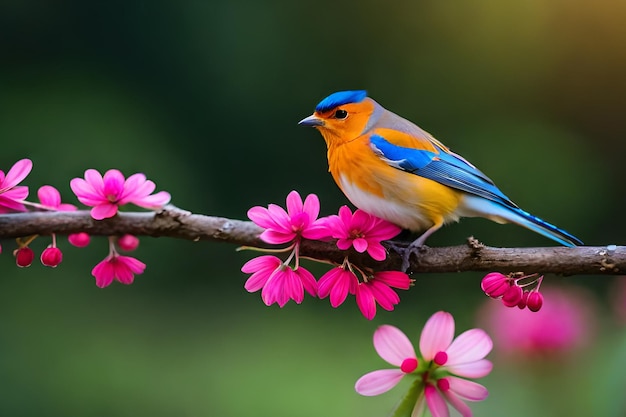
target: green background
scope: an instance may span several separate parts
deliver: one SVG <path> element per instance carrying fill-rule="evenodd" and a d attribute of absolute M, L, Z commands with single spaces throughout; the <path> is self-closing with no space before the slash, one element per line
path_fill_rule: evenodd
<path fill-rule="evenodd" d="M 243 219 L 249 206 L 282 203 L 289 190 L 319 194 L 325 216 L 347 201 L 326 171 L 325 145 L 317 132 L 296 126 L 324 96 L 336 90 L 365 89 L 385 107 L 412 120 L 477 165 L 523 208 L 560 226 L 592 245 L 624 244 L 624 157 L 626 149 L 626 3 L 620 0 L 441 1 L 240 1 L 116 2 L 9 0 L 0 3 L 0 168 L 6 171 L 18 159 L 29 157 L 35 168 L 25 182 L 33 193 L 43 183 L 58 187 L 67 201 L 75 203 L 68 182 L 90 168 L 142 172 L 173 195 L 173 204 L 194 212 Z M 352 300 L 334 311 L 325 300 L 306 299 L 301 306 L 265 307 L 258 294 L 245 293 L 240 266 L 253 255 L 229 245 L 144 238 L 136 255 L 149 266 L 131 287 L 116 284 L 104 290 L 96 288 L 89 270 L 108 253 L 105 238 L 95 238 L 88 249 L 72 248 L 61 238 L 65 261 L 54 271 L 35 263 L 28 270 L 15 268 L 11 241 L 2 242 L 0 293 L 0 416 L 383 416 L 401 396 L 400 388 L 376 398 L 359 397 L 352 389 L 358 376 L 385 366 L 370 344 L 375 327 L 386 322 L 400 326 L 417 342 L 419 330 L 429 315 L 442 308 L 455 314 L 459 330 L 476 326 L 476 310 L 485 300 L 478 286 L 481 274 L 421 275 L 394 313 L 380 312 L 372 322 L 363 319 Z M 557 285 L 565 281 L 588 287 L 597 297 L 599 324 L 589 348 L 573 360 L 555 363 L 521 357 L 496 360 L 495 371 L 484 381 L 492 398 L 472 406 L 477 415 L 622 416 L 626 413 L 623 396 L 626 342 L 607 305 L 610 277 L 550 277 L 546 280 Z M 550 241 L 518 227 L 497 225 L 481 219 L 468 219 L 439 231 L 429 245 L 457 245 L 471 234 L 493 246 L 552 245 Z M 32 245 L 38 254 L 49 242 L 44 236 Z"/>

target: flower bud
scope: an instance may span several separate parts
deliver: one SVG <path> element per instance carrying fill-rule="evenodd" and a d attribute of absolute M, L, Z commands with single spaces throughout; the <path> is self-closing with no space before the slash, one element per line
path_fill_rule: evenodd
<path fill-rule="evenodd" d="M 14 251 L 14 255 L 16 259 L 16 263 L 18 267 L 29 267 L 32 263 L 34 259 L 34 254 L 33 250 L 28 247 L 23 247 Z"/>
<path fill-rule="evenodd" d="M 519 303 L 523 296 L 523 292 L 522 288 L 515 284 L 510 286 L 502 296 L 502 301 L 505 306 L 510 307 L 514 307 Z"/>
<path fill-rule="evenodd" d="M 129 234 L 124 235 L 118 239 L 117 243 L 120 249 L 126 251 L 133 251 L 138 247 L 139 243 L 139 238 L 133 235 Z"/>
<path fill-rule="evenodd" d="M 504 295 L 504 294 L 508 289 L 510 287 L 509 280 L 506 276 L 497 272 L 493 272 L 488 274 L 482 279 L 481 284 L 482 289 L 489 297 L 494 298 L 498 298 Z"/>
<path fill-rule="evenodd" d="M 543 296 L 540 292 L 536 291 L 531 291 L 528 297 L 527 304 L 527 306 L 530 311 L 536 312 L 540 310 L 543 304 Z"/>
<path fill-rule="evenodd" d="M 68 239 L 69 243 L 76 247 L 84 247 L 88 246 L 90 242 L 90 235 L 84 232 L 80 232 L 78 233 L 68 235 Z"/>
<path fill-rule="evenodd" d="M 40 259 L 44 266 L 53 267 L 53 268 L 57 266 L 61 263 L 63 256 L 61 250 L 57 247 L 47 247 L 42 253 Z"/>
<path fill-rule="evenodd" d="M 528 299 L 529 293 L 528 291 L 523 291 L 522 297 L 520 301 L 518 302 L 517 306 L 519 309 L 523 309 L 526 308 Z"/>

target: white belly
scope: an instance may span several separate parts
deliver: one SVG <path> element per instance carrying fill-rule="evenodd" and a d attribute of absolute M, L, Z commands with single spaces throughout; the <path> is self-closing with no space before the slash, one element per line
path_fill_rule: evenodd
<path fill-rule="evenodd" d="M 355 186 L 343 176 L 340 176 L 341 186 L 344 193 L 347 197 L 356 207 L 373 215 L 391 222 L 405 229 L 416 231 L 424 230 L 432 226 L 433 222 L 423 214 L 417 205 L 405 204 L 373 195 L 363 191 L 359 187 Z"/>

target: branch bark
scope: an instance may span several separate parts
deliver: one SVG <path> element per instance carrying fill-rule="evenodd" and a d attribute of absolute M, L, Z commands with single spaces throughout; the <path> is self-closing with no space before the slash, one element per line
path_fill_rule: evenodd
<path fill-rule="evenodd" d="M 252 222 L 191 213 L 171 206 L 159 212 L 133 212 L 119 213 L 114 218 L 98 221 L 91 218 L 88 211 L 60 212 L 35 212 L 4 214 L 0 215 L 0 238 L 14 238 L 35 235 L 48 235 L 54 233 L 64 235 L 80 232 L 104 236 L 130 234 L 141 236 L 168 237 L 197 241 L 205 240 L 229 243 L 242 246 L 270 247 L 258 238 L 262 230 Z M 585 247 L 499 248 L 485 246 L 471 237 L 466 244 L 452 247 L 424 247 L 416 257 L 412 257 L 410 269 L 416 272 L 440 273 L 444 272 L 487 271 L 538 273 L 552 273 L 565 275 L 588 274 L 613 275 L 626 274 L 626 246 Z M 343 262 L 346 252 L 339 250 L 333 242 L 303 241 L 300 252 L 302 256 L 339 263 Z M 375 270 L 399 270 L 401 265 L 401 257 L 391 249 L 387 258 L 383 263 L 372 260 L 368 255 L 351 251 L 347 253 L 352 263 Z"/>

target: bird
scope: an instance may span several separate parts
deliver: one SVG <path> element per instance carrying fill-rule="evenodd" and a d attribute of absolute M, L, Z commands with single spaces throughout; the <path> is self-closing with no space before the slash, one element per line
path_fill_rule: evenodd
<path fill-rule="evenodd" d="M 458 221 L 463 217 L 483 217 L 498 223 L 513 223 L 531 230 L 568 247 L 583 245 L 582 241 L 571 234 L 521 209 L 496 186 L 492 180 L 463 157 L 453 152 L 433 136 L 410 121 L 386 109 L 369 97 L 365 90 L 336 91 L 318 103 L 313 114 L 301 120 L 298 125 L 313 127 L 318 130 L 326 142 L 329 171 L 338 186 L 352 204 L 362 210 L 413 232 L 423 232 L 403 252 L 403 270 L 408 269 L 410 256 L 424 246 L 427 238 L 446 224 Z"/>

